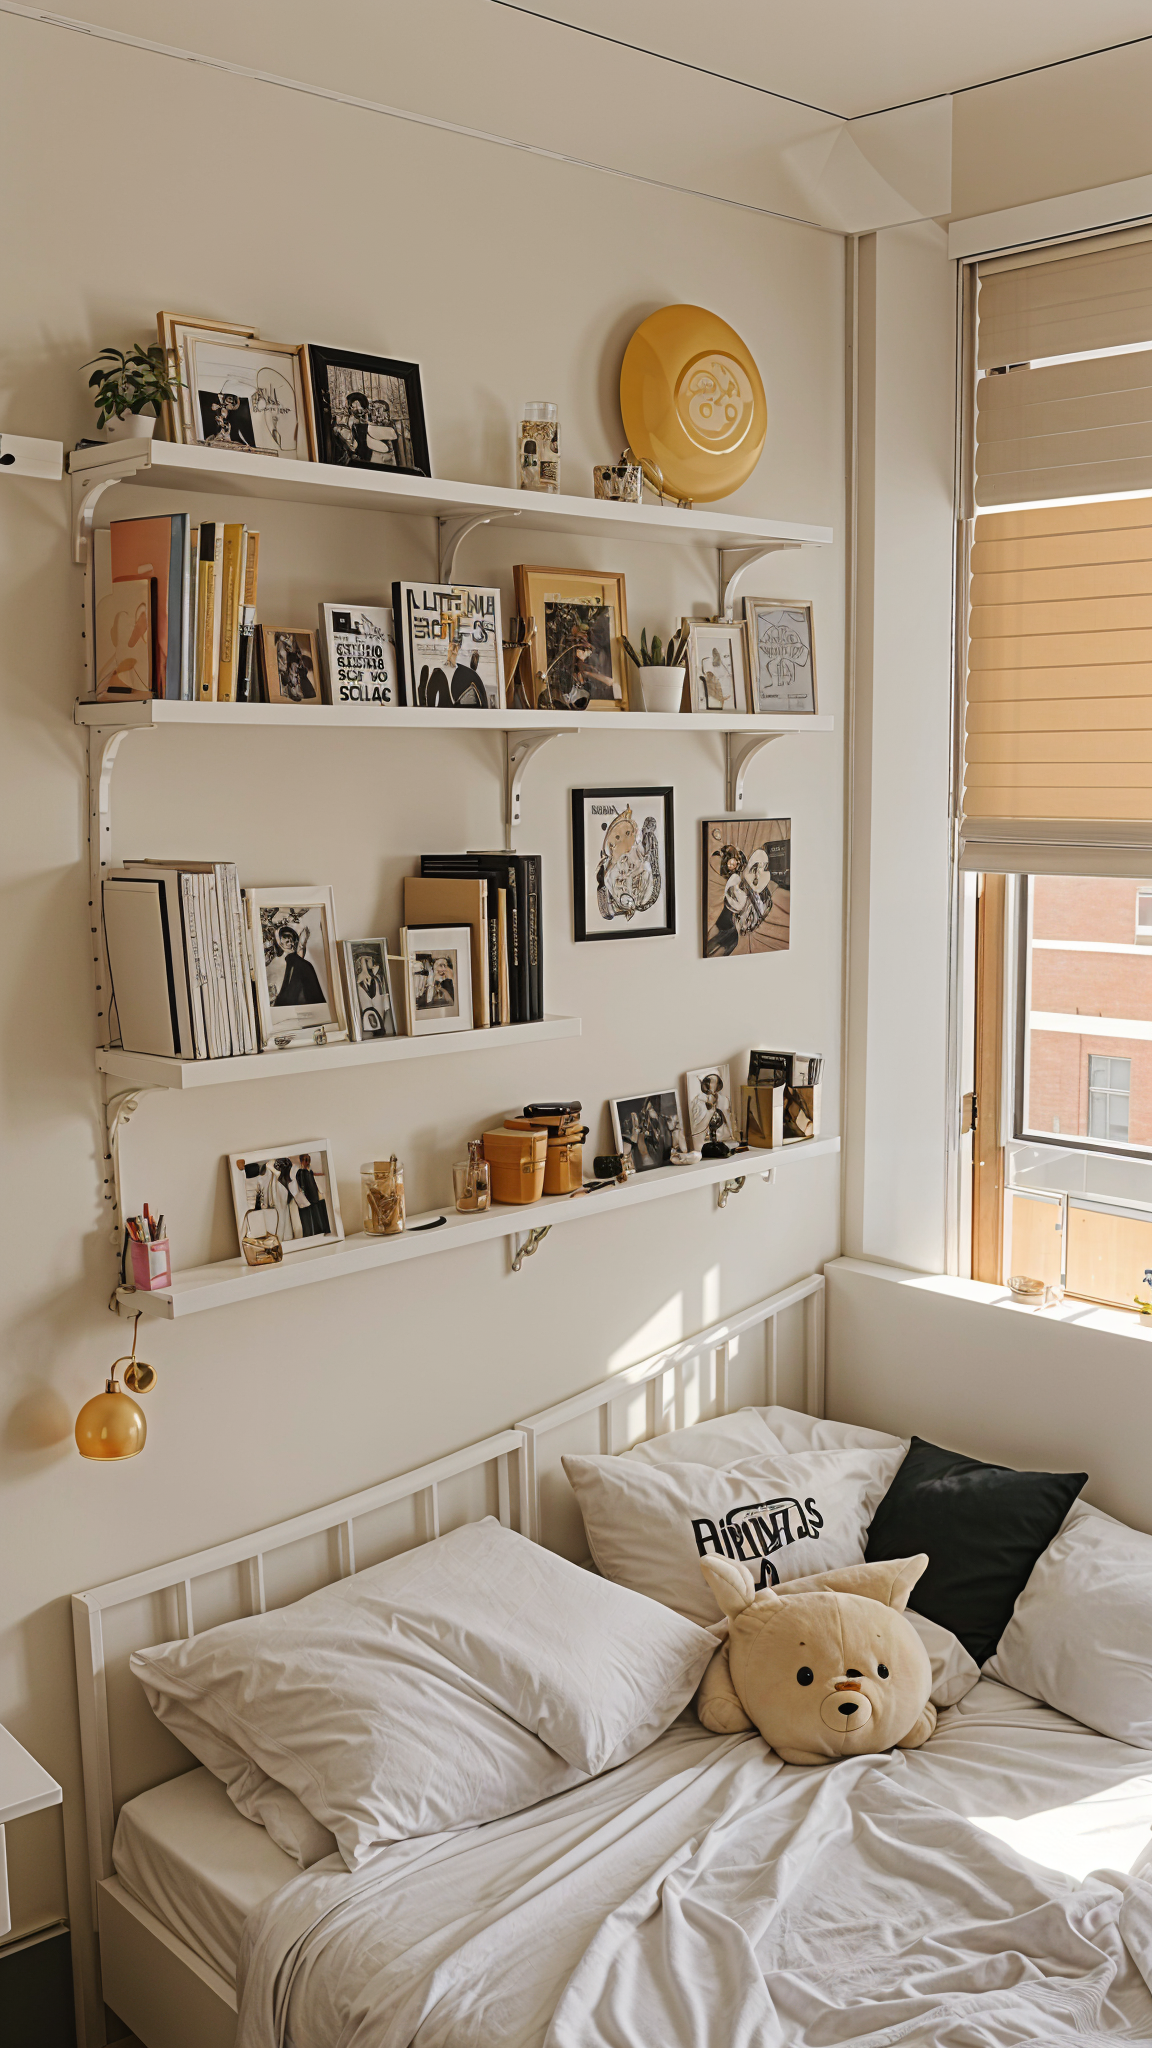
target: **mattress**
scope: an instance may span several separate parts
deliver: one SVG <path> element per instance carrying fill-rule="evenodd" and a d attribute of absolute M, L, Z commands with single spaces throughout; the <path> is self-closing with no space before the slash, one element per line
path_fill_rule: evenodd
<path fill-rule="evenodd" d="M 1001 1840 L 1020 1854 L 1078 1880 L 1099 1867 L 1128 1872 L 1152 1842 L 1152 1756 L 1092 1731 L 991 1679 L 982 1679 L 964 1701 L 941 1714 L 936 1734 L 922 1750 L 901 1753 L 904 1772 L 914 1790 Z M 239 1816 L 218 1780 L 201 1767 L 139 1796 L 122 1807 L 114 1841 L 113 1864 L 126 1889 L 229 1981 L 235 1981 L 237 1957 L 247 1916 L 302 1872 L 259 1826 Z M 665 1756 L 669 1776 L 681 1769 L 683 1731 L 697 1726 L 690 1712 L 644 1754 L 658 1774 Z M 373 1863 L 408 1861 L 413 1845 L 400 1844 Z M 344 1871 L 338 1858 L 328 1858 L 316 1871 Z M 580 1788 L 548 1806 L 578 1799 Z"/>
<path fill-rule="evenodd" d="M 206 1768 L 199 1767 L 127 1801 L 120 1812 L 113 1845 L 113 1867 L 127 1890 L 190 1948 L 234 1984 L 241 1934 L 251 1911 L 300 1872 L 299 1865 L 276 1845 L 263 1827 L 240 1816 L 222 1785 Z"/>

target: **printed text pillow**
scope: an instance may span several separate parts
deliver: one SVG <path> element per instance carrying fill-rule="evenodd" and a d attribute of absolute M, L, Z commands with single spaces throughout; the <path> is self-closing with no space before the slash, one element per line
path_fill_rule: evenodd
<path fill-rule="evenodd" d="M 900 1446 L 885 1450 L 853 1450 L 799 1454 L 751 1454 L 722 1468 L 686 1462 L 647 1464 L 630 1457 L 565 1455 L 561 1461 L 580 1505 L 591 1554 L 602 1576 L 655 1599 L 706 1626 L 721 1619 L 721 1611 L 700 1571 L 701 1556 L 720 1556 L 747 1563 L 756 1571 L 758 1588 L 862 1561 L 873 1510 L 888 1489 L 905 1452 Z"/>

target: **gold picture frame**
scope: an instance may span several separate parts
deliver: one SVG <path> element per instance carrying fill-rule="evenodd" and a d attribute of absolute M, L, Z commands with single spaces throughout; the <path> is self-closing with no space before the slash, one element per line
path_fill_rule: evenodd
<path fill-rule="evenodd" d="M 253 339 L 258 338 L 258 330 L 251 326 L 160 311 L 157 315 L 158 339 L 169 360 L 169 368 L 179 372 L 181 379 L 175 402 L 166 402 L 161 416 L 164 429 L 164 438 L 174 443 L 187 445 L 184 414 L 188 385 L 176 336 L 177 327 L 188 330 L 199 329 Z"/>
<path fill-rule="evenodd" d="M 623 643 L 628 631 L 624 574 L 532 565 L 516 565 L 513 572 L 517 614 L 533 623 L 529 644 L 532 700 L 535 709 L 618 712 L 630 709 L 629 678 Z"/>
<path fill-rule="evenodd" d="M 687 639 L 685 658 L 687 666 L 689 709 L 692 713 L 749 714 L 752 708 L 751 667 L 745 621 L 726 619 L 700 620 L 685 618 L 682 623 Z"/>
<path fill-rule="evenodd" d="M 743 604 L 749 662 L 751 711 L 757 715 L 816 715 L 818 707 L 815 654 L 814 609 L 812 602 L 745 597 Z"/>
<path fill-rule="evenodd" d="M 181 382 L 169 414 L 179 442 L 274 458 L 316 461 L 317 446 L 308 345 L 271 342 L 245 327 L 163 313 L 157 317 L 163 346 L 179 370 Z"/>

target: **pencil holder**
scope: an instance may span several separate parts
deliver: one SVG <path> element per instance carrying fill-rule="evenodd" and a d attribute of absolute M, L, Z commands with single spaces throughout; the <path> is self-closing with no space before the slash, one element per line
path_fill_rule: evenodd
<path fill-rule="evenodd" d="M 172 1277 L 170 1239 L 164 1238 L 147 1242 L 129 1241 L 134 1287 L 139 1291 L 151 1291 L 168 1287 L 171 1283 Z"/>

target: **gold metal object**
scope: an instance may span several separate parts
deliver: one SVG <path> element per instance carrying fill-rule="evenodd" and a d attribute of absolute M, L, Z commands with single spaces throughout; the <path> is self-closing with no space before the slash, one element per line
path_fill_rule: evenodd
<path fill-rule="evenodd" d="M 737 1178 L 726 1180 L 721 1184 L 718 1195 L 718 1206 L 721 1210 L 726 1207 L 730 1196 L 741 1191 L 745 1185 L 746 1176 L 742 1175 Z"/>
<path fill-rule="evenodd" d="M 534 1256 L 543 1240 L 549 1233 L 551 1225 L 531 1229 L 527 1234 L 524 1241 L 512 1257 L 511 1265 L 513 1273 L 520 1273 L 524 1258 Z"/>
<path fill-rule="evenodd" d="M 742 338 L 717 315 L 697 306 L 677 305 L 664 308 L 640 324 L 625 350 L 620 387 L 621 410 L 634 460 L 659 467 L 663 490 L 683 504 L 714 501 L 737 490 L 752 472 L 762 453 L 767 429 L 767 401 L 757 365 Z"/>
<path fill-rule="evenodd" d="M 157 1376 L 153 1367 L 135 1358 L 140 1311 L 135 1316 L 131 1354 L 114 1362 L 103 1393 L 91 1398 L 80 1410 L 75 1426 L 75 1438 L 79 1452 L 85 1458 L 98 1461 L 135 1457 L 144 1448 L 147 1430 L 146 1419 L 137 1402 L 121 1388 L 116 1378 L 117 1366 L 125 1366 L 124 1380 L 135 1392 L 146 1393 L 155 1385 Z"/>

